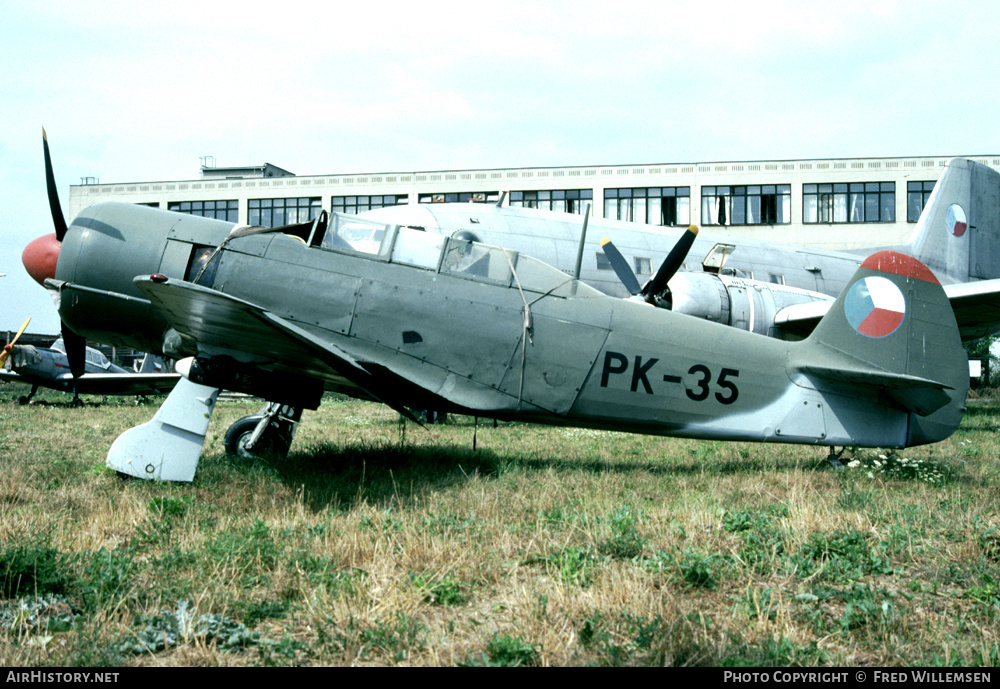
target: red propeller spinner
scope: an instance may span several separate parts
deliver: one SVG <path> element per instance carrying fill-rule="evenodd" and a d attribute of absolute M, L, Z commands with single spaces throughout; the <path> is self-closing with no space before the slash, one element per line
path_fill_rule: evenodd
<path fill-rule="evenodd" d="M 34 239 L 26 246 L 22 254 L 22 262 L 29 275 L 42 286 L 45 279 L 54 278 L 61 244 L 55 233 L 51 233 Z"/>

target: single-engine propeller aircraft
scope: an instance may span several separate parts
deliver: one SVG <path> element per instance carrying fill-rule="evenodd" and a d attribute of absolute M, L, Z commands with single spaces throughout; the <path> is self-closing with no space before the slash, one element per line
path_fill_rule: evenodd
<path fill-rule="evenodd" d="M 73 393 L 72 407 L 84 404 L 78 394 L 124 395 L 147 395 L 168 393 L 176 384 L 180 374 L 162 371 L 162 361 L 158 356 L 146 355 L 138 372 L 128 370 L 111 363 L 103 353 L 91 347 L 85 349 L 85 372 L 75 379 L 70 370 L 64 342 L 60 338 L 50 347 L 38 347 L 31 345 L 18 345 L 16 336 L 10 344 L 6 345 L 0 359 L 0 380 L 32 385 L 30 393 L 17 399 L 20 404 L 29 404 L 40 386 Z"/>
<path fill-rule="evenodd" d="M 193 478 L 219 388 L 249 393 L 269 401 L 264 413 L 237 421 L 226 434 L 228 451 L 286 453 L 302 410 L 318 408 L 324 389 L 379 400 L 413 419 L 408 407 L 506 419 L 684 437 L 899 448 L 948 438 L 961 421 L 969 379 L 952 307 L 934 274 L 919 261 L 898 252 L 882 251 L 864 260 L 807 340 L 788 342 L 606 295 L 533 257 L 505 248 L 352 216 L 320 214 L 313 222 L 276 228 L 249 227 L 116 202 L 87 207 L 68 227 L 61 215 L 46 143 L 46 170 L 56 234 L 36 239 L 23 254 L 27 270 L 55 293 L 65 329 L 94 340 L 176 357 L 182 379 L 150 422 L 125 432 L 114 442 L 106 462 L 119 472 L 143 478 L 189 481 Z"/>
<path fill-rule="evenodd" d="M 364 212 L 360 216 L 500 246 L 540 259 L 613 296 L 637 295 L 658 306 L 773 337 L 797 339 L 809 334 L 867 255 L 889 248 L 914 257 L 930 267 L 943 284 L 955 310 L 962 336 L 966 340 L 1000 332 L 1000 173 L 974 161 L 958 158 L 948 161 L 920 217 L 910 243 L 898 247 L 878 247 L 856 252 L 837 252 L 782 245 L 762 240 L 701 232 L 691 237 L 678 228 L 660 227 L 534 209 L 485 204 L 408 204 Z M 675 247 L 656 273 L 652 259 L 671 246 Z M 650 272 L 644 288 L 633 274 L 633 266 Z M 606 269 L 598 268 L 606 255 Z"/>

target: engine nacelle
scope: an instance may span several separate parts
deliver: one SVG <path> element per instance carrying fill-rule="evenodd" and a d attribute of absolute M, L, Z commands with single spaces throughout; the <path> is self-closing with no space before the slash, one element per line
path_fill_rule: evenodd
<path fill-rule="evenodd" d="M 777 284 L 719 274 L 682 272 L 676 274 L 668 283 L 673 311 L 690 315 L 726 325 L 773 337 L 782 338 L 783 334 L 775 324 L 775 315 L 788 306 L 821 301 L 832 301 L 832 297 L 824 294 Z"/>

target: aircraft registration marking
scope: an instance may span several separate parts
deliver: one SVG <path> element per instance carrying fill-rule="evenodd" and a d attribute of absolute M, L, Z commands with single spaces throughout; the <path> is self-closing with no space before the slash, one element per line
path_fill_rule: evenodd
<path fill-rule="evenodd" d="M 734 379 L 739 376 L 739 370 L 723 367 L 712 385 L 713 375 L 711 370 L 706 364 L 695 364 L 688 369 L 687 374 L 694 377 L 693 386 L 684 386 L 685 394 L 693 401 L 700 402 L 709 399 L 714 391 L 714 399 L 725 405 L 733 404 L 738 399 L 739 391 Z M 644 360 L 642 355 L 636 355 L 632 361 L 625 354 L 608 350 L 605 354 L 600 386 L 607 388 L 612 376 L 627 375 L 631 367 L 630 392 L 638 392 L 640 388 L 647 394 L 655 394 L 648 376 L 651 370 L 660 360 L 655 357 L 648 357 Z M 667 373 L 662 375 L 663 383 L 683 385 L 683 376 Z"/>

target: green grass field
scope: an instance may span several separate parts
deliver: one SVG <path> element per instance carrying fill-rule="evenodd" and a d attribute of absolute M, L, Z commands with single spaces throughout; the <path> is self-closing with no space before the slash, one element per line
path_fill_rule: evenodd
<path fill-rule="evenodd" d="M 305 415 L 289 458 L 278 461 L 239 462 L 225 458 L 220 444 L 228 424 L 260 407 L 252 402 L 220 401 L 194 484 L 179 485 L 123 480 L 103 466 L 106 451 L 117 434 L 152 417 L 158 403 L 94 397 L 84 409 L 69 409 L 67 395 L 40 393 L 34 406 L 14 404 L 23 387 L 0 384 L 0 665 L 121 665 L 875 665 L 997 665 L 1000 660 L 1000 402 L 973 400 L 962 428 L 945 443 L 899 452 L 845 451 L 841 471 L 827 464 L 825 448 L 694 441 L 492 422 L 454 416 L 448 424 L 420 429 L 381 405 L 332 399 Z"/>

